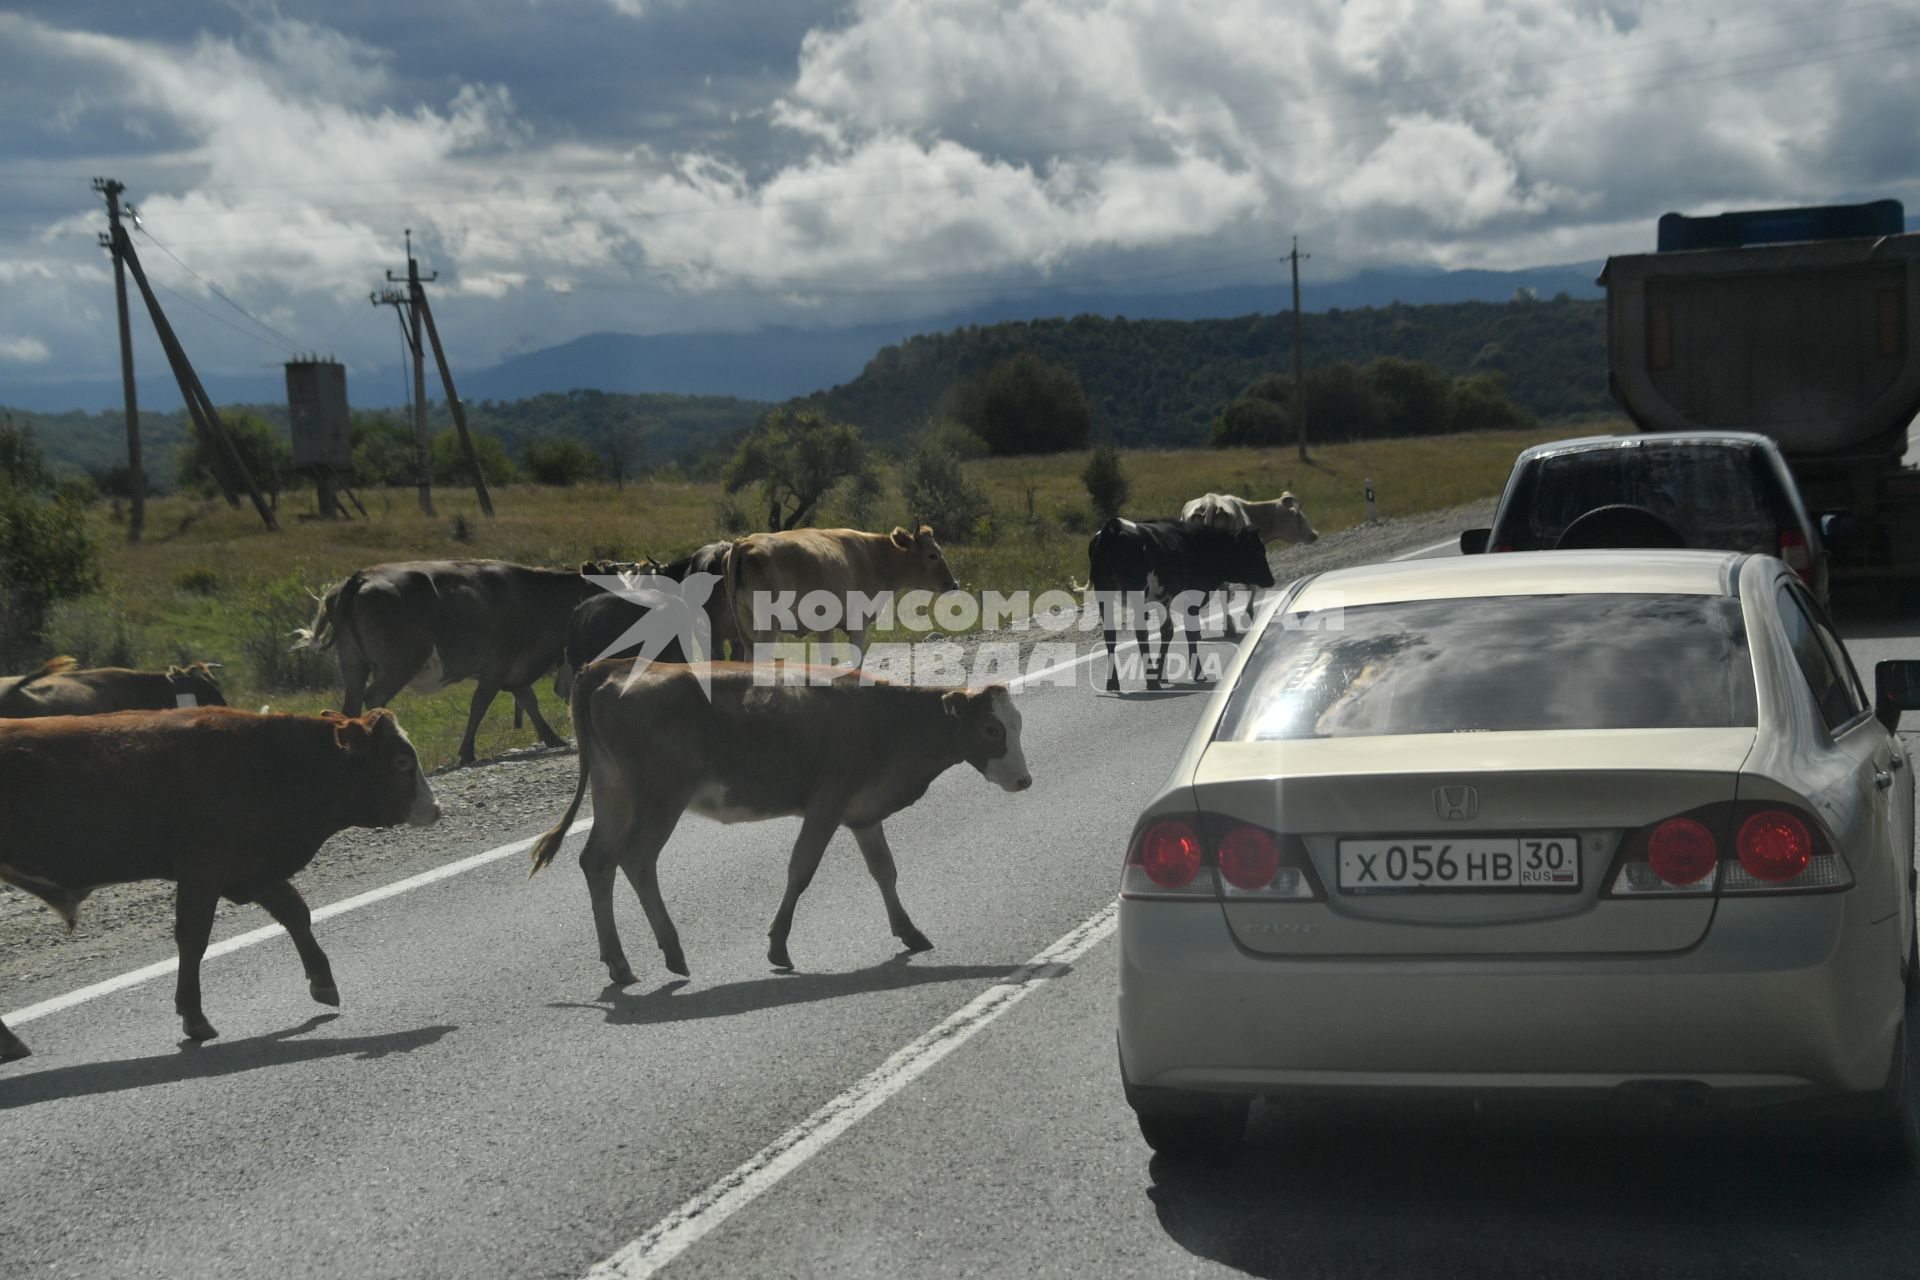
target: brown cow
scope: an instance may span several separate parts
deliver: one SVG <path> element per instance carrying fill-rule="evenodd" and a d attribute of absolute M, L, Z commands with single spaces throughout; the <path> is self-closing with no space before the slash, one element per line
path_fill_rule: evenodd
<path fill-rule="evenodd" d="M 1021 718 L 1003 685 L 977 691 L 895 685 L 846 672 L 811 671 L 821 679 L 805 685 L 764 686 L 750 664 L 720 663 L 707 668 L 652 663 L 637 671 L 631 659 L 595 663 L 577 677 L 572 702 L 581 765 L 576 793 L 561 820 L 532 847 L 535 873 L 554 858 L 592 781 L 595 821 L 581 855 L 603 962 L 616 984 L 636 981 L 614 925 L 612 887 L 616 865 L 636 889 L 668 969 L 683 976 L 690 972 L 660 892 L 656 868 L 660 852 L 686 809 L 729 823 L 795 815 L 804 819 L 789 862 L 786 890 L 769 932 L 769 960 L 779 968 L 792 968 L 787 945 L 797 900 L 809 883 L 836 828 L 849 827 L 882 894 L 892 932 L 913 952 L 932 948 L 899 901 L 895 866 L 881 821 L 918 800 L 941 773 L 964 760 L 1007 791 L 1022 791 L 1032 784 L 1020 742 Z"/>
<path fill-rule="evenodd" d="M 202 1011 L 199 971 L 219 898 L 259 904 L 291 934 L 316 1001 L 337 1006 L 340 997 L 326 956 L 314 938 L 308 907 L 289 881 L 333 834 L 347 828 L 430 824 L 440 813 L 412 746 L 390 711 L 377 710 L 360 717 L 263 715 L 226 707 L 0 722 L 0 880 L 40 897 L 72 928 L 81 902 L 98 886 L 152 879 L 175 881 L 179 966 L 175 1002 L 186 1036 L 201 1041 L 217 1034 Z M 0 1059 L 26 1056 L 28 1049 L 0 1023 Z"/>
<path fill-rule="evenodd" d="M 736 541 L 726 563 L 725 586 L 738 633 L 752 643 L 768 643 L 782 630 L 792 629 L 827 639 L 837 626 L 846 631 L 855 650 L 862 650 L 869 615 L 853 597 L 860 595 L 871 603 L 904 591 L 923 590 L 938 593 L 958 588 L 931 527 L 920 524 L 916 533 L 897 527 L 888 535 L 845 529 L 804 529 L 748 535 Z M 808 627 L 805 605 L 809 597 L 833 604 L 834 622 L 824 627 Z M 774 609 L 796 608 L 796 628 L 783 628 L 772 615 Z M 755 627 L 756 613 L 772 625 Z"/>
<path fill-rule="evenodd" d="M 0 681 L 0 718 L 32 718 L 61 715 L 88 715 L 127 710 L 155 710 L 186 707 L 227 705 L 213 671 L 217 664 L 197 662 L 159 672 L 114 668 L 80 669 L 72 657 L 53 658 L 34 674 Z"/>
<path fill-rule="evenodd" d="M 615 572 L 624 566 L 607 563 L 584 564 L 579 571 L 534 568 L 493 560 L 446 560 L 389 563 L 358 571 L 330 590 L 320 602 L 312 628 L 297 631 L 295 647 L 318 651 L 336 646 L 343 680 L 343 707 L 350 717 L 365 706 L 384 706 L 404 688 L 427 693 L 470 678 L 477 682 L 459 755 L 462 764 L 473 763 L 478 726 L 498 692 L 507 690 L 547 746 L 565 744 L 540 714 L 532 684 L 558 662 L 565 646 L 573 608 L 600 589 L 583 575 Z"/>

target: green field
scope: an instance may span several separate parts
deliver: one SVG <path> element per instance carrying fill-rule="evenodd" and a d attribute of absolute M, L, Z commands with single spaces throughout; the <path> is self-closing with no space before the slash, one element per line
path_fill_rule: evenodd
<path fill-rule="evenodd" d="M 314 593 L 359 567 L 397 559 L 471 556 L 564 566 L 590 558 L 670 558 L 723 535 L 715 513 L 717 485 L 646 480 L 566 489 L 514 486 L 495 491 L 496 518 L 481 518 L 470 492 L 439 489 L 436 516 L 422 515 L 412 489 L 362 494 L 370 518 L 323 522 L 304 517 L 312 498 L 289 495 L 281 509 L 282 533 L 266 533 L 253 513 L 192 497 L 169 497 L 149 504 L 146 541 L 130 546 L 108 508 L 99 508 L 106 586 L 98 595 L 59 606 L 48 653 L 72 653 L 84 663 L 156 666 L 198 658 L 222 662 L 222 683 L 233 705 L 312 712 L 336 704 L 338 684 L 331 657 L 287 654 L 288 632 L 311 621 Z M 1302 464 L 1293 450 L 1133 451 L 1122 456 L 1133 490 L 1128 510 L 1141 516 L 1174 515 L 1183 501 L 1213 489 L 1266 498 L 1291 488 L 1323 535 L 1364 520 L 1364 483 L 1372 479 L 1383 519 L 1447 507 L 1496 494 L 1518 449 L 1563 433 L 1544 428 L 1535 432 L 1370 441 L 1316 448 L 1312 464 Z M 961 583 L 974 590 L 1039 591 L 1084 579 L 1092 515 L 1079 477 L 1086 453 L 984 460 L 966 464 L 992 498 L 993 538 L 985 544 L 947 544 L 948 559 Z M 469 683 L 424 696 L 403 692 L 394 704 L 430 769 L 454 758 L 472 688 Z M 536 741 L 531 729 L 512 730 L 510 701 L 502 698 L 487 719 L 477 745 L 483 758 Z M 899 495 L 890 486 L 883 509 L 906 519 Z M 557 726 L 566 716 L 542 688 Z M 840 523 L 830 504 L 821 524 Z"/>

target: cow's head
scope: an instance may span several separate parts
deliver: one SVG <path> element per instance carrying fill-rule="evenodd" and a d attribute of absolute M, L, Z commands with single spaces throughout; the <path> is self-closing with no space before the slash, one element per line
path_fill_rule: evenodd
<path fill-rule="evenodd" d="M 201 706 L 227 706 L 214 672 L 219 664 L 197 661 L 184 666 L 170 667 L 167 672 L 168 684 L 174 695 L 176 706 L 184 707 Z"/>
<path fill-rule="evenodd" d="M 1234 535 L 1229 561 L 1229 571 L 1222 576 L 1226 581 L 1243 583 L 1255 587 L 1273 587 L 1275 583 L 1262 538 L 1257 530 L 1247 527 Z"/>
<path fill-rule="evenodd" d="M 895 527 L 890 536 L 895 547 L 908 554 L 907 580 L 899 585 L 900 590 L 924 589 L 939 593 L 958 589 L 959 585 L 949 567 L 931 526 L 917 522 L 917 534 L 902 527 Z"/>
<path fill-rule="evenodd" d="M 1317 541 L 1318 535 L 1309 522 L 1297 497 L 1289 491 L 1283 492 L 1279 500 L 1279 512 L 1274 524 L 1274 536 L 1293 543 L 1310 544 Z"/>
<path fill-rule="evenodd" d="M 391 711 L 379 707 L 353 719 L 336 712 L 326 712 L 323 717 L 333 723 L 336 746 L 361 766 L 360 776 L 367 784 L 367 790 L 356 793 L 350 806 L 355 826 L 381 827 L 399 825 L 426 826 L 437 820 L 441 811 L 412 744 Z"/>
<path fill-rule="evenodd" d="M 1005 685 L 994 685 L 980 691 L 952 690 L 944 694 L 941 702 L 946 713 L 957 720 L 963 736 L 963 757 L 989 780 L 1009 791 L 1025 791 L 1032 783 L 1021 745 L 1021 717 Z"/>

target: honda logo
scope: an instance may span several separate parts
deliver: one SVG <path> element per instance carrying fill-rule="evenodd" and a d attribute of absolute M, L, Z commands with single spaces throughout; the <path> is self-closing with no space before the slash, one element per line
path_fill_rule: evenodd
<path fill-rule="evenodd" d="M 1466 785 L 1448 785 L 1434 788 L 1434 801 L 1437 814 L 1440 818 L 1448 820 L 1468 820 L 1478 816 L 1479 800 L 1476 788 Z"/>

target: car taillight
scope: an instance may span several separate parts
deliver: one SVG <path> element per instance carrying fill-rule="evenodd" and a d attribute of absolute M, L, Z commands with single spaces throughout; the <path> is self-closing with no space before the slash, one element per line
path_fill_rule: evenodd
<path fill-rule="evenodd" d="M 1833 852 L 1817 821 L 1803 810 L 1779 803 L 1711 804 L 1626 833 L 1605 893 L 1612 897 L 1680 896 L 1823 891 L 1847 888 L 1853 883 L 1844 861 Z"/>
<path fill-rule="evenodd" d="M 1280 868 L 1281 856 L 1279 845 L 1270 834 L 1256 827 L 1242 825 L 1228 832 L 1221 840 L 1217 852 L 1220 873 L 1228 885 L 1244 891 L 1259 890 L 1269 885 Z"/>
<path fill-rule="evenodd" d="M 1798 528 L 1783 528 L 1778 531 L 1778 556 L 1804 580 L 1811 582 L 1813 569 L 1811 551 L 1805 534 Z"/>
<path fill-rule="evenodd" d="M 1853 881 L 1844 860 L 1834 851 L 1817 819 L 1802 809 L 1782 804 L 1741 805 L 1733 858 L 1723 865 L 1721 894 L 1738 894 L 1829 891 L 1851 887 Z"/>
<path fill-rule="evenodd" d="M 1259 826 L 1208 813 L 1193 821 L 1167 817 L 1148 823 L 1133 840 L 1123 872 L 1121 893 L 1124 898 L 1155 899 L 1215 900 L 1222 895 L 1231 900 L 1320 900 L 1321 896 L 1304 844 L 1295 836 L 1280 836 Z"/>
<path fill-rule="evenodd" d="M 1490 549 L 1491 552 L 1498 553 L 1512 552 L 1514 549 L 1513 544 L 1504 542 L 1493 545 Z"/>
<path fill-rule="evenodd" d="M 1194 825 L 1177 819 L 1163 819 L 1152 823 L 1141 831 L 1131 847 L 1123 874 L 1122 895 L 1126 897 L 1189 897 L 1213 900 L 1216 894 L 1212 868 L 1205 866 L 1205 850 L 1200 834 Z"/>
<path fill-rule="evenodd" d="M 1718 863 L 1717 845 L 1710 830 L 1703 824 L 1690 818 L 1680 817 L 1661 822 L 1648 837 L 1647 861 L 1654 873 L 1669 886 L 1682 887 L 1696 884 L 1711 875 Z"/>

